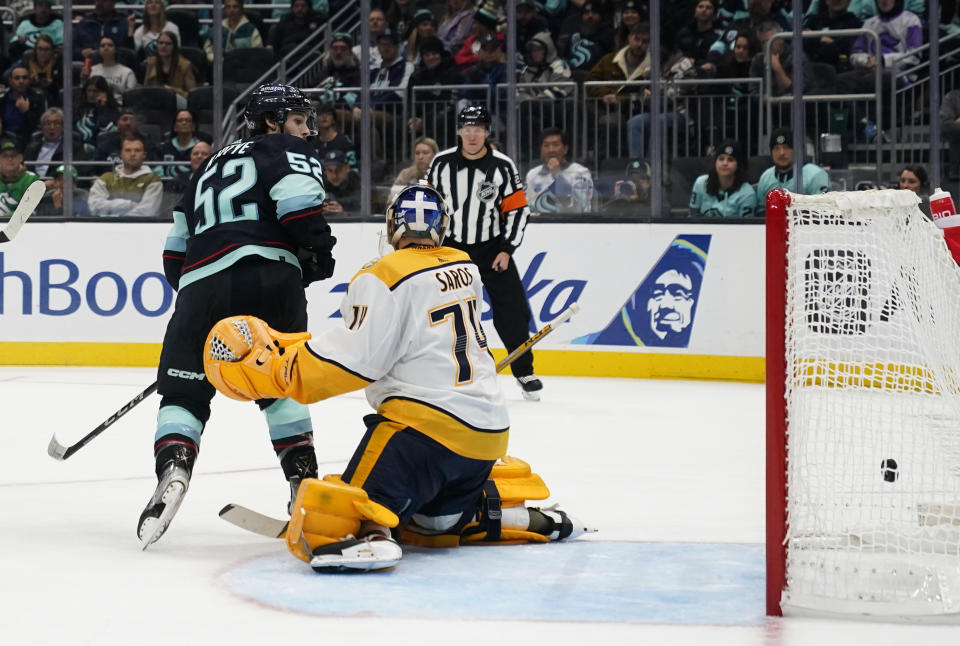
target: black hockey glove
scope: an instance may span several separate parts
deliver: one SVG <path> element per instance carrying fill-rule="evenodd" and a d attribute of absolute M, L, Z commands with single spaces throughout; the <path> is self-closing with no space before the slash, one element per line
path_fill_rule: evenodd
<path fill-rule="evenodd" d="M 302 272 L 303 286 L 306 287 L 314 282 L 326 279 L 333 275 L 335 266 L 335 260 L 329 250 L 317 252 L 300 248 L 298 251 L 298 258 L 300 262 Z"/>

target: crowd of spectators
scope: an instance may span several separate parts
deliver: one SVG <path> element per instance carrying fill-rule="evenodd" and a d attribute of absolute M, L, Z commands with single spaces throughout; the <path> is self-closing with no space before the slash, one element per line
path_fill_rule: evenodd
<path fill-rule="evenodd" d="M 376 183 L 387 186 L 424 176 L 426 158 L 455 141 L 454 114 L 466 102 L 488 102 L 502 129 L 508 64 L 517 66 L 518 102 L 540 106 L 524 113 L 524 172 L 538 183 L 536 212 L 623 213 L 649 199 L 650 137 L 655 126 L 668 138 L 684 138 L 694 129 L 716 128 L 703 115 L 672 107 L 671 100 L 687 91 L 735 95 L 758 91 L 757 84 L 728 82 L 771 74 L 771 95 L 792 93 L 790 42 L 773 36 L 791 27 L 791 2 L 784 0 L 661 0 L 661 77 L 670 80 L 702 80 L 694 89 L 668 88 L 666 108 L 658 125 L 649 119 L 650 31 L 650 0 L 517 0 L 515 62 L 506 59 L 506 19 L 503 0 L 373 0 L 370 15 L 370 70 L 360 70 L 359 26 L 335 34 L 324 47 L 307 53 L 318 59 L 318 135 L 314 140 L 331 189 L 330 212 L 354 212 L 359 204 L 358 124 L 365 109 L 374 116 L 373 168 Z M 78 189 L 91 188 L 92 214 L 119 215 L 103 192 L 110 172 L 115 185 L 149 172 L 169 194 L 183 190 L 193 170 L 209 152 L 213 137 L 188 100 L 194 89 L 210 84 L 209 64 L 214 57 L 209 10 L 176 10 L 177 0 L 130 0 L 118 8 L 115 0 L 93 0 L 93 11 L 75 17 L 72 34 L 75 86 L 72 124 L 63 124 L 62 52 L 64 24 L 47 0 L 37 0 L 11 31 L 0 35 L 8 42 L 6 60 L 0 60 L 0 122 L 3 142 L 10 141 L 28 169 L 47 181 L 50 194 L 63 179 L 61 138 L 65 127 L 73 128 Z M 926 32 L 926 5 L 922 0 L 805 0 L 804 28 L 811 31 L 868 28 L 880 34 L 880 52 L 864 35 L 805 39 L 802 66 L 807 92 L 874 92 L 874 69 L 884 70 L 885 91 L 917 81 L 915 74 L 891 74 L 917 63 Z M 280 59 L 321 28 L 347 2 L 334 0 L 275 0 L 276 9 L 246 9 L 243 0 L 225 0 L 221 27 L 224 51 L 259 48 Z M 703 138 L 704 186 L 736 186 L 747 161 L 742 140 L 725 155 L 718 136 Z M 960 90 L 947 95 L 940 115 L 950 147 L 949 176 L 960 178 Z M 569 100 L 586 96 L 589 138 L 597 147 L 571 159 Z M 172 111 L 161 118 L 127 102 L 143 87 L 167 91 Z M 621 150 L 612 179 L 598 176 L 597 150 Z M 960 30 L 959 3 L 946 2 L 940 21 L 944 34 Z M 356 91 L 363 73 L 372 85 L 370 105 L 360 106 Z M 768 177 L 786 174 L 785 165 L 770 163 Z M 788 119 L 765 125 L 766 129 L 789 126 Z M 595 81 L 577 93 L 571 86 Z M 466 83 L 490 89 L 458 89 Z M 401 113 L 399 105 L 419 108 Z"/>

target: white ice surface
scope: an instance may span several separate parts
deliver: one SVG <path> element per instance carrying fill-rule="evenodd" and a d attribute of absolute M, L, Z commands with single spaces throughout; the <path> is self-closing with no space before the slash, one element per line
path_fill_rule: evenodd
<path fill-rule="evenodd" d="M 72 444 L 154 379 L 153 371 L 142 369 L 28 368 L 0 367 L 0 402 L 3 412 L 0 458 L 0 645 L 47 644 L 141 645 L 326 643 L 457 644 L 684 644 L 790 646 L 802 644 L 932 645 L 960 643 L 960 628 L 771 618 L 749 626 L 737 621 L 709 625 L 642 621 L 624 615 L 622 622 L 474 620 L 470 607 L 444 618 L 397 618 L 384 614 L 320 617 L 249 600 L 226 587 L 223 574 L 283 552 L 281 544 L 242 531 L 218 519 L 217 511 L 231 501 L 280 517 L 289 496 L 259 414 L 253 407 L 217 397 L 188 496 L 166 536 L 144 553 L 134 533 L 138 515 L 154 487 L 152 444 L 158 397 L 153 396 L 64 463 L 45 455 L 52 432 L 65 444 Z M 503 377 L 513 421 L 510 453 L 529 461 L 564 507 L 602 530 L 597 541 L 709 544 L 763 543 L 763 387 L 758 385 L 673 381 L 547 378 L 542 403 L 523 402 L 510 379 Z M 361 416 L 370 411 L 360 392 L 312 406 L 321 472 L 340 472 L 362 432 Z M 516 565 L 514 571 L 497 573 L 504 583 L 532 575 Z M 451 594 L 442 580 L 431 583 L 435 595 Z"/>

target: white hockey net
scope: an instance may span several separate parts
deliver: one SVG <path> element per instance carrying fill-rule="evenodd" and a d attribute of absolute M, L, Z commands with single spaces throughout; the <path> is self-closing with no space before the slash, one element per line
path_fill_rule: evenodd
<path fill-rule="evenodd" d="M 960 274 L 937 228 L 923 216 L 912 193 L 892 190 L 791 196 L 787 214 L 787 261 L 785 353 L 786 365 L 787 526 L 786 581 L 780 605 L 786 613 L 846 613 L 919 618 L 960 614 Z"/>

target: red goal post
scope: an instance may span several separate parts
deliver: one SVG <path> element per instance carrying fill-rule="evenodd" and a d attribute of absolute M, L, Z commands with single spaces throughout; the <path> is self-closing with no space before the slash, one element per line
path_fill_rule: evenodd
<path fill-rule="evenodd" d="M 915 194 L 892 190 L 831 193 L 806 197 L 779 190 L 769 193 L 766 208 L 766 510 L 767 613 L 771 615 L 868 616 L 916 621 L 954 622 L 960 618 L 960 273 L 935 225 L 920 212 Z"/>
<path fill-rule="evenodd" d="M 766 613 L 772 616 L 782 616 L 780 605 L 781 593 L 786 584 L 785 574 L 786 552 L 785 542 L 787 489 L 786 418 L 784 412 L 785 378 L 785 351 L 783 334 L 773 332 L 785 330 L 785 290 L 786 282 L 787 208 L 790 203 L 790 194 L 782 189 L 768 193 L 766 212 L 766 333 L 765 347 L 766 365 L 766 505 L 766 570 L 767 574 Z"/>

